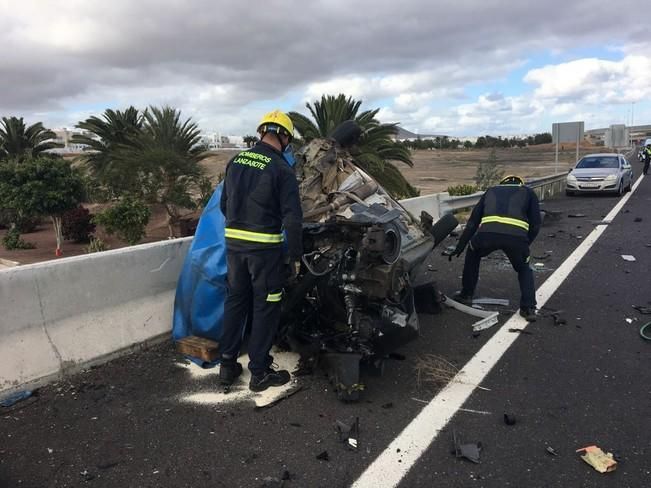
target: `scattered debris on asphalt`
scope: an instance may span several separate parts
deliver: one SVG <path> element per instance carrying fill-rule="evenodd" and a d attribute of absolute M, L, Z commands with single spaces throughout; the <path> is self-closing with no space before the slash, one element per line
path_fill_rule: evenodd
<path fill-rule="evenodd" d="M 35 393 L 31 390 L 23 390 L 25 391 L 20 391 L 12 394 L 6 397 L 0 401 L 0 406 L 8 408 L 13 406 L 20 402 L 29 398 Z"/>
<path fill-rule="evenodd" d="M 86 481 L 90 481 L 94 479 L 95 477 L 94 475 L 90 473 L 86 468 L 84 471 L 80 472 L 80 474 L 84 479 Z"/>
<path fill-rule="evenodd" d="M 492 412 L 479 410 L 463 408 L 459 408 L 458 411 L 463 412 L 476 414 L 485 415 L 492 415 Z"/>
<path fill-rule="evenodd" d="M 417 402 L 425 404 L 429 404 L 429 402 L 425 400 L 420 399 L 413 397 L 411 399 Z"/>
<path fill-rule="evenodd" d="M 586 214 L 580 213 L 574 213 L 566 215 L 570 218 L 582 218 L 586 217 Z"/>
<path fill-rule="evenodd" d="M 458 372 L 458 368 L 453 364 L 444 358 L 440 356 L 432 354 L 427 354 L 417 359 L 415 367 L 416 371 L 416 381 L 419 388 L 425 383 L 432 383 L 441 386 L 447 384 L 455 377 Z"/>
<path fill-rule="evenodd" d="M 558 454 L 555 449 L 550 446 L 547 446 L 546 451 L 547 452 L 552 455 L 554 456 L 558 456 Z"/>
<path fill-rule="evenodd" d="M 621 255 L 621 256 L 625 261 L 634 262 L 636 261 L 636 258 L 632 255 Z"/>
<path fill-rule="evenodd" d="M 288 392 L 272 401 L 271 402 L 260 406 L 256 405 L 255 410 L 257 411 L 267 409 L 272 407 L 276 405 L 286 399 L 291 397 L 300 392 L 308 388 L 304 386 L 300 386 L 295 389 Z"/>
<path fill-rule="evenodd" d="M 514 333 L 518 333 L 528 335 L 533 335 L 533 333 L 527 330 L 518 328 L 509 328 L 508 331 Z"/>
<path fill-rule="evenodd" d="M 610 225 L 612 222 L 612 220 L 593 220 L 589 222 L 596 226 L 601 225 Z"/>
<path fill-rule="evenodd" d="M 323 451 L 317 455 L 316 458 L 318 460 L 324 461 L 328 461 L 330 460 L 329 455 L 327 451 Z"/>
<path fill-rule="evenodd" d="M 473 305 L 481 305 L 498 306 L 509 307 L 511 302 L 507 299 L 493 298 L 477 298 L 472 301 Z"/>
<path fill-rule="evenodd" d="M 543 226 L 546 221 L 557 221 L 561 220 L 562 216 L 562 212 L 558 211 L 554 211 L 545 209 L 540 209 L 541 214 L 544 214 L 543 224 Z"/>
<path fill-rule="evenodd" d="M 644 315 L 648 315 L 651 314 L 651 307 L 638 305 L 633 305 L 632 307 L 640 313 Z"/>
<path fill-rule="evenodd" d="M 480 455 L 482 448 L 481 442 L 474 443 L 470 443 L 462 444 L 461 440 L 457 437 L 456 432 L 453 431 L 454 450 L 453 452 L 457 458 L 464 458 L 474 463 L 479 464 L 480 462 Z"/>
<path fill-rule="evenodd" d="M 585 462 L 593 467 L 597 472 L 604 473 L 614 471 L 617 467 L 617 462 L 613 457 L 613 453 L 604 453 L 597 445 L 592 445 L 576 450 L 577 453 L 582 452 L 586 453 L 580 457 L 585 461 Z"/>
<path fill-rule="evenodd" d="M 540 255 L 538 256 L 534 255 L 530 256 L 534 259 L 539 260 L 546 260 L 550 258 L 552 253 L 548 251 L 547 251 L 542 255 Z"/>
<path fill-rule="evenodd" d="M 503 417 L 504 421 L 505 424 L 511 426 L 515 425 L 517 421 L 516 422 L 516 417 L 512 414 L 508 413 L 504 413 Z"/>
<path fill-rule="evenodd" d="M 639 223 L 637 222 L 642 222 L 643 219 L 640 217 L 636 217 L 634 220 L 634 222 Z"/>
<path fill-rule="evenodd" d="M 386 409 L 388 409 L 393 408 L 394 404 L 391 402 L 389 402 L 382 405 L 381 404 L 381 408 Z"/>
<path fill-rule="evenodd" d="M 481 331 L 490 328 L 498 322 L 499 312 L 485 311 L 462 304 L 444 295 L 443 299 L 443 303 L 449 307 L 470 315 L 481 318 L 481 319 L 473 324 L 473 331 Z"/>
<path fill-rule="evenodd" d="M 629 318 L 624 319 L 626 320 L 626 322 L 630 324 L 633 323 L 633 319 Z"/>
<path fill-rule="evenodd" d="M 358 450 L 359 424 L 359 417 L 356 417 L 354 422 L 350 424 L 345 423 L 337 419 L 335 425 L 339 436 L 339 440 L 347 445 L 348 448 L 352 450 Z"/>
<path fill-rule="evenodd" d="M 544 268 L 545 266 L 545 264 L 541 262 L 538 262 L 534 263 L 534 265 L 536 268 Z"/>

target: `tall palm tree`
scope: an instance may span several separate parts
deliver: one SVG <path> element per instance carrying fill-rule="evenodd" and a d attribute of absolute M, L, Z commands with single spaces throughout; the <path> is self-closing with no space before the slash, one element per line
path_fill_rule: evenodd
<path fill-rule="evenodd" d="M 101 117 L 93 116 L 78 123 L 76 127 L 88 132 L 84 135 L 74 134 L 71 142 L 87 145 L 90 151 L 81 157 L 87 164 L 91 173 L 101 185 L 105 186 L 113 196 L 117 196 L 126 191 L 134 190 L 133 172 L 128 168 L 121 167 L 115 159 L 115 151 L 121 147 L 131 145 L 142 129 L 144 115 L 131 105 L 125 111 L 107 109 Z"/>
<path fill-rule="evenodd" d="M 201 144 L 200 128 L 189 118 L 182 121 L 180 111 L 170 107 L 159 108 L 151 106 L 144 112 L 142 128 L 137 136 L 116 148 L 113 155 L 115 162 L 121 167 L 134 167 L 138 169 L 139 183 L 146 198 L 163 205 L 168 213 L 168 225 L 171 237 L 173 233 L 173 225 L 182 218 L 181 208 L 193 209 L 198 204 L 194 196 L 199 195 L 203 181 L 203 170 L 199 163 L 208 156 L 205 145 Z"/>
<path fill-rule="evenodd" d="M 10 158 L 20 160 L 35 157 L 47 150 L 63 146 L 55 142 L 56 134 L 50 130 L 45 128 L 40 121 L 27 127 L 22 118 L 17 117 L 2 117 L 0 124 L 0 159 Z"/>
<path fill-rule="evenodd" d="M 381 123 L 375 118 L 380 109 L 368 110 L 359 113 L 362 102 L 341 94 L 336 96 L 330 95 L 323 95 L 320 101 L 316 101 L 312 104 L 308 102 L 306 106 L 311 115 L 313 120 L 302 114 L 290 111 L 289 115 L 302 139 L 306 142 L 319 137 L 329 137 L 338 125 L 347 120 L 354 120 L 361 126 L 362 134 L 358 146 L 351 151 L 357 163 L 372 175 L 388 191 L 396 198 L 418 196 L 418 191 L 409 184 L 401 173 L 390 161 L 398 161 L 413 166 L 409 150 L 404 146 L 393 141 L 391 137 L 398 133 L 398 123 Z"/>

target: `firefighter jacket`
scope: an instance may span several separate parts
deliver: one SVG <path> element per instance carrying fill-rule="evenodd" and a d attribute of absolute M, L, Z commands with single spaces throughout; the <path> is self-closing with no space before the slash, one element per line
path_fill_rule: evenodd
<path fill-rule="evenodd" d="M 283 158 L 282 153 L 266 143 L 259 142 L 252 149 L 238 153 L 227 165 L 220 205 L 226 221 L 225 235 L 228 248 L 240 250 L 265 249 L 282 246 L 284 241 L 283 228 L 287 238 L 288 253 L 291 259 L 298 260 L 302 254 L 302 212 L 298 186 L 294 171 Z"/>
<path fill-rule="evenodd" d="M 538 199 L 533 190 L 523 185 L 502 184 L 488 189 L 474 208 L 456 249 L 463 249 L 476 232 L 487 232 L 510 235 L 524 239 L 530 244 L 534 241 L 541 227 L 541 220 Z"/>

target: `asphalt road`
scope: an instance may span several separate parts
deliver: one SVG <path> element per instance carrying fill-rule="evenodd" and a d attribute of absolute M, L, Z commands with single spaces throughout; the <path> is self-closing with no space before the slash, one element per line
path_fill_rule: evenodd
<path fill-rule="evenodd" d="M 321 374 L 299 379 L 304 389 L 270 409 L 254 410 L 250 403 L 192 404 L 180 400 L 189 393 L 216 391 L 216 376 L 190 377 L 169 343 L 120 359 L 45 388 L 12 411 L 0 410 L 0 487 L 196 487 L 252 487 L 281 485 L 267 478 L 289 477 L 284 487 L 348 487 L 442 387 L 418 378 L 415 362 L 427 354 L 439 354 L 461 368 L 495 332 L 493 328 L 473 338 L 470 318 L 448 309 L 439 315 L 421 315 L 422 337 L 400 350 L 405 360 L 390 360 L 382 377 L 368 377 L 362 401 L 347 405 L 337 401 L 327 380 Z M 651 344 L 642 341 L 637 332 L 644 318 L 630 306 L 650 304 L 651 218 L 646 210 L 651 206 L 651 181 L 646 180 L 603 235 L 546 306 L 561 311 L 568 324 L 555 326 L 551 318 L 542 318 L 509 349 L 482 384 L 491 390 L 476 390 L 464 407 L 489 414 L 459 412 L 402 482 L 401 487 L 651 487 L 651 370 Z M 560 221 L 546 223 L 531 252 L 535 257 L 549 253 L 544 269 L 536 273 L 537 285 L 543 282 L 607 213 L 619 199 L 611 197 L 562 197 L 545 202 L 544 207 L 563 212 Z M 497 257 L 483 262 L 478 294 L 518 302 L 517 275 Z M 574 450 L 594 443 L 618 455 L 618 471 L 600 475 L 580 459 Z M 435 252 L 431 262 L 443 290 L 450 293 L 459 287 L 462 260 L 448 261 Z M 483 447 L 480 465 L 456 458 L 451 454 L 453 429 L 465 442 L 482 441 Z M 358 417 L 360 422 L 359 449 L 353 452 L 340 442 L 334 428 L 336 420 L 349 422 Z M 517 417 L 513 427 L 502 423 L 505 411 Z M 634 254 L 636 262 L 623 261 L 620 254 Z M 549 445 L 559 454 L 554 457 L 545 451 Z M 511 316 L 508 311 L 500 315 L 502 323 Z M 316 459 L 327 450 L 328 460 Z M 569 218 L 570 213 L 586 217 Z"/>

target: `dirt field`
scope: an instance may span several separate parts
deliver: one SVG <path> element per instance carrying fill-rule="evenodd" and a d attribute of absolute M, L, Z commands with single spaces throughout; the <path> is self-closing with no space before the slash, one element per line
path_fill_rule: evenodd
<path fill-rule="evenodd" d="M 466 183 L 471 185 L 479 162 L 488 160 L 490 149 L 466 150 L 422 150 L 412 151 L 414 166 L 410 168 L 398 162 L 400 168 L 410 183 L 420 190 L 422 195 L 445 191 L 448 186 Z M 528 179 L 554 174 L 555 148 L 551 143 L 523 148 L 496 149 L 497 162 L 506 173 L 516 173 Z M 233 151 L 215 152 L 203 162 L 209 176 L 214 180 L 223 172 L 227 162 L 237 152 Z M 559 153 L 558 171 L 567 171 L 575 162 L 575 146 L 565 145 Z M 580 149 L 580 155 L 603 151 L 603 149 L 585 144 Z"/>
<path fill-rule="evenodd" d="M 414 164 L 413 169 L 399 163 L 399 166 L 408 180 L 425 195 L 445 191 L 448 186 L 466 183 L 472 185 L 478 162 L 487 160 L 491 150 L 481 149 L 477 150 L 421 150 L 412 152 Z M 527 178 L 532 178 L 554 174 L 554 147 L 550 144 L 523 148 L 501 149 L 496 150 L 497 162 L 506 174 L 515 173 Z M 7 251 L 0 246 L 0 257 L 25 264 L 54 259 L 55 239 L 51 224 L 46 221 L 36 232 L 23 235 L 24 240 L 35 243 L 38 248 L 31 250 Z M 217 151 L 202 162 L 207 174 L 214 182 L 222 175 L 228 161 L 237 151 Z M 147 229 L 147 235 L 142 242 L 152 242 L 166 239 L 168 235 L 164 211 L 160 209 L 153 209 L 151 221 Z M 559 155 L 559 171 L 566 170 L 575 163 L 575 150 L 573 146 L 567 146 Z M 63 246 L 63 257 L 84 254 L 85 244 L 75 244 L 66 241 Z M 98 236 L 114 249 L 126 246 L 117 239 L 103 234 L 100 229 Z M 581 147 L 581 154 L 604 150 L 596 147 L 586 145 Z M 0 240 L 5 234 L 6 230 L 0 230 Z"/>

